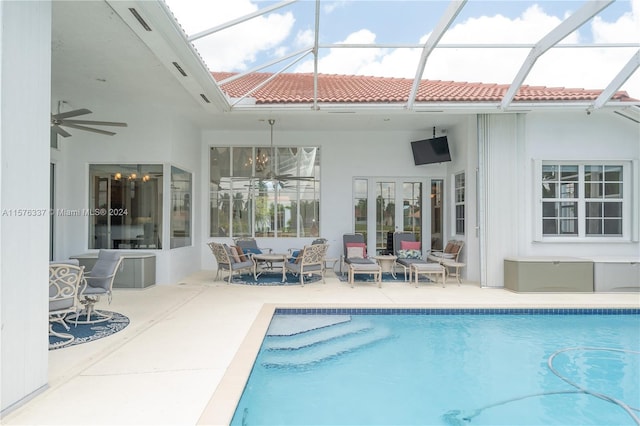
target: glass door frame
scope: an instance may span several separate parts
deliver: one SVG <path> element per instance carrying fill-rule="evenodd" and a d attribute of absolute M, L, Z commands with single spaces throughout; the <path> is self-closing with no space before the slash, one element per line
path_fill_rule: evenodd
<path fill-rule="evenodd" d="M 432 219 L 431 190 L 433 182 L 440 182 L 443 186 L 445 181 L 445 176 L 411 177 L 383 177 L 371 176 L 369 177 L 354 177 L 354 186 L 356 180 L 365 180 L 368 182 L 367 187 L 367 197 L 369 201 L 367 204 L 367 247 L 370 254 L 377 253 L 381 250 L 378 246 L 377 241 L 378 228 L 377 211 L 377 191 L 381 183 L 391 183 L 395 185 L 395 193 L 394 197 L 395 205 L 394 231 L 404 231 L 404 215 L 403 208 L 404 204 L 403 183 L 420 183 L 422 187 L 420 196 L 422 201 L 421 228 L 420 240 L 423 242 L 422 247 L 423 253 L 428 252 L 431 248 Z M 446 229 L 446 215 L 442 214 L 441 220 L 442 232 Z M 354 230 L 355 228 L 355 218 L 351 217 L 354 222 Z M 443 190 L 442 197 L 446 196 Z M 444 199 L 442 203 L 444 207 Z"/>

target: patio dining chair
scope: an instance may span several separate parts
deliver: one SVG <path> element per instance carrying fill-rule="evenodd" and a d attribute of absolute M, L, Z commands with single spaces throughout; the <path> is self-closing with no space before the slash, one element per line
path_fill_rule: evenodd
<path fill-rule="evenodd" d="M 217 262 L 216 281 L 221 275 L 221 271 L 225 270 L 228 271 L 228 277 L 227 281 L 230 285 L 233 273 L 245 270 L 254 271 L 254 262 L 248 257 L 241 257 L 235 247 L 220 243 L 210 242 L 208 245 Z"/>
<path fill-rule="evenodd" d="M 287 262 L 284 266 L 288 272 L 291 272 L 299 277 L 301 286 L 304 286 L 304 276 L 310 274 L 321 274 L 322 282 L 325 283 L 324 273 L 325 271 L 325 258 L 328 248 L 328 244 L 320 244 L 312 244 L 304 247 L 298 257 L 298 261 L 293 263 Z"/>
<path fill-rule="evenodd" d="M 95 309 L 95 305 L 103 295 L 108 296 L 108 302 L 111 303 L 113 283 L 116 275 L 123 259 L 120 252 L 116 250 L 100 250 L 98 254 L 98 258 L 92 269 L 84 273 L 79 294 L 79 301 L 83 308 L 76 314 L 71 315 L 66 318 L 67 322 L 72 321 L 83 324 L 90 324 L 102 322 L 109 320 L 112 316 L 111 312 L 104 311 Z"/>
<path fill-rule="evenodd" d="M 77 261 L 59 262 L 51 262 L 49 265 L 49 335 L 61 339 L 58 343 L 50 344 L 50 348 L 64 346 L 73 342 L 75 338 L 73 334 L 55 331 L 53 328 L 54 323 L 58 323 L 62 325 L 66 331 L 70 331 L 70 328 L 65 321 L 65 317 L 69 314 L 76 313 L 78 309 L 78 292 L 83 275 L 84 267 L 80 266 Z"/>

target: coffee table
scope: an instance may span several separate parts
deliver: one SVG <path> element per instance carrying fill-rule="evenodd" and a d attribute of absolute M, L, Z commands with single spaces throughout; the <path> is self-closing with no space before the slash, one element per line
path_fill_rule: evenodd
<path fill-rule="evenodd" d="M 286 282 L 286 269 L 283 264 L 288 261 L 291 256 L 287 253 L 263 253 L 261 254 L 253 254 L 252 258 L 254 265 L 253 267 L 254 277 L 256 280 L 264 271 L 264 269 L 258 271 L 258 263 L 261 261 L 266 263 L 270 266 L 266 269 L 273 270 L 273 263 L 283 263 L 282 268 L 282 282 Z"/>

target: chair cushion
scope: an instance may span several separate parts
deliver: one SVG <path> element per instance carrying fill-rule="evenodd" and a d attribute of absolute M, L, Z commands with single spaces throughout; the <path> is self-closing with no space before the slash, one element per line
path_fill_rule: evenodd
<path fill-rule="evenodd" d="M 300 261 L 300 250 L 294 250 L 291 254 L 291 256 L 288 261 L 290 262 L 288 263 L 299 263 Z"/>
<path fill-rule="evenodd" d="M 362 256 L 358 256 L 361 257 L 366 258 L 367 256 L 366 248 L 366 244 L 361 242 L 349 242 L 345 244 L 345 246 L 347 250 L 347 257 L 352 257 L 348 255 L 349 251 L 349 248 L 357 247 L 362 249 Z"/>
<path fill-rule="evenodd" d="M 401 241 L 401 245 L 400 249 L 403 250 L 421 250 L 421 242 L 411 241 L 403 241 L 405 240 Z"/>
<path fill-rule="evenodd" d="M 353 259 L 358 258 L 364 258 L 364 249 L 363 247 L 353 246 L 348 246 L 347 249 L 347 258 Z"/>
<path fill-rule="evenodd" d="M 289 263 L 285 266 L 288 271 L 290 271 L 296 273 L 300 273 L 302 268 L 302 264 L 298 263 Z M 303 270 L 301 271 L 304 272 L 318 271 L 322 270 L 322 265 L 316 264 L 312 265 L 305 265 Z"/>
<path fill-rule="evenodd" d="M 455 253 L 457 249 L 457 245 L 452 242 L 448 242 L 444 250 L 444 253 Z"/>
<path fill-rule="evenodd" d="M 98 259 L 90 272 L 86 278 L 88 286 L 83 292 L 85 294 L 92 294 L 89 290 L 90 287 L 102 289 L 95 292 L 97 293 L 109 291 L 112 280 L 111 275 L 115 274 L 116 270 L 115 269 L 120 259 L 121 255 L 120 251 L 110 250 L 100 250 L 98 254 Z"/>
<path fill-rule="evenodd" d="M 406 267 L 408 267 L 413 264 L 420 263 L 427 263 L 422 259 L 416 259 L 410 258 L 412 259 L 406 258 L 398 258 L 396 262 Z"/>
<path fill-rule="evenodd" d="M 234 271 L 241 269 L 251 268 L 253 267 L 253 263 L 251 260 L 247 260 L 247 261 L 236 263 L 231 264 L 231 269 Z"/>
<path fill-rule="evenodd" d="M 376 262 L 371 259 L 365 258 L 347 258 L 346 260 L 345 258 L 345 263 L 350 264 L 377 264 Z"/>
<path fill-rule="evenodd" d="M 233 259 L 234 263 L 240 263 L 241 261 L 240 257 L 237 251 L 235 246 L 231 246 L 233 247 L 230 247 L 230 252 Z"/>
<path fill-rule="evenodd" d="M 235 246 L 233 246 L 233 247 L 236 252 L 238 256 L 238 258 L 236 261 L 241 262 L 247 261 L 248 260 L 241 247 Z M 234 260 L 235 260 L 235 256 L 234 255 Z"/>
<path fill-rule="evenodd" d="M 242 248 L 242 249 L 245 255 L 248 254 L 260 254 L 264 253 L 259 249 L 257 248 L 247 247 Z"/>
<path fill-rule="evenodd" d="M 236 263 L 234 255 L 235 252 L 236 251 L 226 244 L 224 244 L 224 248 L 226 252 L 231 264 Z"/>
<path fill-rule="evenodd" d="M 421 259 L 422 255 L 421 251 L 417 250 L 404 250 L 404 249 L 398 251 L 398 256 L 396 256 L 400 259 Z"/>

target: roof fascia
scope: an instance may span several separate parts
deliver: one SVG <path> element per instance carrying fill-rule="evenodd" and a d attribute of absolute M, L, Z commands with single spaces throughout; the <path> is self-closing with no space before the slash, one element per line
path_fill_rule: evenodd
<path fill-rule="evenodd" d="M 446 10 L 430 35 L 423 48 L 416 72 L 412 87 L 408 97 L 407 108 L 412 109 L 418 89 L 424 70 L 428 58 L 444 34 L 458 15 L 468 0 L 452 0 Z"/>
<path fill-rule="evenodd" d="M 216 112 L 228 111 L 230 106 L 225 95 L 216 84 L 210 72 L 193 46 L 187 39 L 185 34 L 164 2 L 139 0 L 126 1 L 122 0 L 105 0 L 116 14 L 122 19 L 204 110 Z M 138 15 L 148 26 L 151 30 L 147 30 L 133 13 L 132 9 L 136 11 Z M 179 71 L 182 70 L 186 76 Z"/>
<path fill-rule="evenodd" d="M 540 111 L 551 111 L 564 110 L 585 111 L 590 104 L 590 101 L 579 101 L 573 102 L 559 101 L 537 102 L 514 102 L 507 111 L 500 108 L 500 102 L 495 102 L 449 102 L 427 103 L 417 103 L 412 110 L 407 110 L 404 103 L 369 103 L 365 104 L 349 103 L 319 103 L 317 111 L 323 113 L 347 114 L 362 113 L 387 113 L 391 112 L 412 114 L 413 113 L 513 113 Z M 274 111 L 309 111 L 314 109 L 313 101 L 305 103 L 242 104 L 234 106 L 234 111 L 251 111 L 255 112 Z M 637 103 L 629 102 L 611 102 L 606 105 L 606 109 L 620 109 L 637 107 Z"/>
<path fill-rule="evenodd" d="M 544 36 L 532 49 L 522 65 L 514 80 L 506 93 L 501 103 L 501 109 L 507 109 L 533 66 L 539 57 L 552 47 L 593 17 L 602 10 L 612 4 L 614 0 L 594 0 L 592 1 L 586 1 L 583 6 L 572 15 L 563 21 L 555 28 Z"/>
<path fill-rule="evenodd" d="M 614 78 L 595 101 L 592 106 L 596 109 L 601 108 L 607 102 L 636 70 L 640 65 L 640 48 L 631 58 L 627 63 Z"/>
<path fill-rule="evenodd" d="M 255 12 L 250 14 L 245 15 L 241 17 L 223 24 L 203 31 L 188 37 L 188 41 L 192 42 L 199 39 L 236 25 L 247 21 L 257 17 L 289 5 L 298 1 L 299 0 L 286 0 L 279 3 L 266 7 Z"/>

